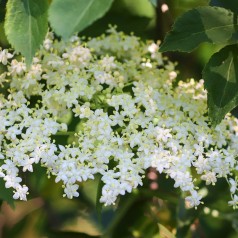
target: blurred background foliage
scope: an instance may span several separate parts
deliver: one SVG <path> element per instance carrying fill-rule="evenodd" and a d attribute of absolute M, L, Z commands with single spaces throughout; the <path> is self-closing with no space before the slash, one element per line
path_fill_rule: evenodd
<path fill-rule="evenodd" d="M 4 188 L 4 183 L 0 184 L 0 199 L 8 202 L 1 202 L 0 225 L 0 238 L 87 238 L 94 237 L 117 238 L 170 238 L 174 237 L 185 238 L 233 238 L 238 237 L 238 213 L 227 206 L 229 198 L 224 195 L 228 189 L 227 184 L 224 180 L 219 181 L 216 187 L 206 186 L 210 190 L 207 196 L 207 190 L 201 191 L 205 196 L 204 200 L 205 206 L 201 205 L 197 210 L 193 209 L 187 210 L 179 190 L 173 189 L 173 182 L 152 169 L 148 170 L 144 182 L 144 186 L 130 194 L 121 197 L 115 206 L 104 207 L 97 203 L 101 185 L 99 176 L 95 181 L 88 181 L 81 184 L 79 197 L 71 200 L 62 197 L 62 184 L 55 184 L 54 178 L 46 178 L 44 168 L 34 167 L 34 175 L 30 173 L 24 177 L 25 182 L 30 188 L 31 196 L 28 202 L 13 202 L 10 192 Z M 186 11 L 194 7 L 208 4 L 208 0 L 158 0 L 158 6 L 154 7 L 149 0 L 115 0 L 109 12 L 102 18 L 79 34 L 89 37 L 98 36 L 105 32 L 109 24 L 118 26 L 118 30 L 130 34 L 131 32 L 145 40 L 150 39 L 162 41 L 165 35 L 177 17 Z M 180 72 L 179 79 L 184 79 L 193 77 L 197 80 L 201 78 L 201 70 L 208 59 L 218 48 L 204 43 L 193 54 L 171 53 L 166 54 L 171 60 L 179 62 L 177 68 Z M 1 0 L 0 5 L 0 47 L 5 48 L 10 47 L 4 33 L 3 25 L 7 0 Z M 72 129 L 76 126 L 70 115 L 61 119 L 67 122 Z M 68 136 L 61 136 L 55 139 L 63 143 L 74 138 Z M 169 10 L 163 13 L 161 9 L 162 4 L 168 4 Z M 0 68 L 2 72 L 5 68 Z"/>

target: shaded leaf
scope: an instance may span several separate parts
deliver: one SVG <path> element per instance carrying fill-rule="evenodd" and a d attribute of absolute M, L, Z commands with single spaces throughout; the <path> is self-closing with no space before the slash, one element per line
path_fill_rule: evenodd
<path fill-rule="evenodd" d="M 237 212 L 231 212 L 227 213 L 220 213 L 219 215 L 221 219 L 224 219 L 230 221 L 232 224 L 233 229 L 237 232 L 238 232 L 238 216 Z"/>
<path fill-rule="evenodd" d="M 98 183 L 97 191 L 96 202 L 96 208 L 97 212 L 98 220 L 101 221 L 101 216 L 103 204 L 101 203 L 100 202 L 100 198 L 102 195 L 102 189 L 104 185 L 103 181 L 101 180 L 102 176 L 103 175 L 100 175 Z"/>
<path fill-rule="evenodd" d="M 5 201 L 13 208 L 15 208 L 15 206 L 14 202 L 12 189 L 8 189 L 5 187 L 5 183 L 1 178 L 0 181 L 0 192 L 1 190 L 0 196 L 0 200 Z"/>
<path fill-rule="evenodd" d="M 9 0 L 7 3 L 7 10 L 6 14 L 5 27 L 6 35 L 10 43 L 16 51 L 20 52 L 26 58 L 26 62 L 28 66 L 31 64 L 32 59 L 39 48 L 44 39 L 47 32 L 48 26 L 47 18 L 48 0 L 40 0 Z"/>
<path fill-rule="evenodd" d="M 53 29 L 57 34 L 65 39 L 69 38 L 73 34 L 81 31 L 91 24 L 96 20 L 102 17 L 109 9 L 113 1 L 114 0 L 86 0 L 88 1 L 82 0 L 54 0 L 50 7 L 49 14 L 49 20 Z"/>
<path fill-rule="evenodd" d="M 203 77 L 205 81 L 205 86 L 208 92 L 208 100 L 209 116 L 211 120 L 214 125 L 218 124 L 224 117 L 226 113 L 230 111 L 238 105 L 238 67 L 237 69 L 238 61 L 238 45 L 231 45 L 225 47 L 218 52 L 213 55 L 205 67 L 203 71 Z"/>
<path fill-rule="evenodd" d="M 187 237 L 187 234 L 191 226 L 191 225 L 199 216 L 200 211 L 193 208 L 192 209 L 188 209 L 185 207 L 185 203 L 184 199 L 180 199 L 178 206 L 177 217 L 177 227 L 176 238 L 182 238 Z"/>
<path fill-rule="evenodd" d="M 230 10 L 236 13 L 237 15 L 238 13 L 238 1 L 236 0 L 211 0 L 210 3 L 211 6 L 216 6 L 225 8 Z"/>
<path fill-rule="evenodd" d="M 205 42 L 215 43 L 219 44 L 236 43 L 238 38 L 233 38 L 233 35 L 237 33 L 237 21 L 234 21 L 235 16 L 232 12 L 223 8 L 205 6 L 207 7 L 199 7 L 194 9 L 187 12 L 177 19 L 170 33 L 167 34 L 163 43 L 160 48 L 161 52 L 178 50 L 179 51 L 190 52 L 196 48 L 200 43 Z"/>
<path fill-rule="evenodd" d="M 105 16 L 87 28 L 82 32 L 82 35 L 86 35 L 92 37 L 96 37 L 102 33 L 108 30 L 108 23 L 110 22 L 111 25 L 117 25 L 119 29 L 123 31 L 124 33 L 129 34 L 133 31 L 136 35 L 146 39 L 151 38 L 154 36 L 152 30 L 148 29 L 148 26 L 151 21 L 151 19 L 147 17 L 143 17 L 131 15 L 131 13 L 125 10 L 123 12 L 123 20 L 121 17 L 121 12 L 112 11 L 110 10 Z"/>
<path fill-rule="evenodd" d="M 6 1 L 7 0 L 3 1 L 0 0 L 0 22 L 3 22 L 5 17 L 6 7 Z M 2 32 L 1 33 L 2 35 Z"/>
<path fill-rule="evenodd" d="M 139 194 L 131 193 L 133 194 L 127 194 L 121 197 L 118 205 L 118 209 L 115 212 L 113 219 L 111 219 L 110 223 L 106 230 L 105 235 L 105 237 L 111 237 L 116 238 L 127 237 L 129 230 L 137 220 L 138 216 L 140 218 L 144 210 L 144 206 L 148 206 L 148 205 L 142 197 L 139 197 Z M 143 201 L 138 201 L 141 199 Z M 124 228 L 127 227 L 127 229 Z"/>

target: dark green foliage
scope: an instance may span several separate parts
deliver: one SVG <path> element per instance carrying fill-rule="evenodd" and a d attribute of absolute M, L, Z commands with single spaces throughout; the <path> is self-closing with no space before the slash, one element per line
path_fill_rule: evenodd
<path fill-rule="evenodd" d="M 3 179 L 0 179 L 0 204 L 2 204 L 2 201 L 6 201 L 12 208 L 15 208 L 13 196 L 13 191 L 10 189 L 6 189 L 5 186 L 5 181 L 4 183 Z"/>
<path fill-rule="evenodd" d="M 211 6 L 217 6 L 225 8 L 230 10 L 237 14 L 238 14 L 238 1 L 236 0 L 211 0 L 210 3 Z"/>
<path fill-rule="evenodd" d="M 208 92 L 208 99 L 209 115 L 213 123 L 217 124 L 223 119 L 224 115 L 230 111 L 238 105 L 238 67 L 237 69 L 238 61 L 238 49 L 237 45 L 231 45 L 225 47 L 215 54 L 214 54 L 206 65 L 203 71 L 203 77 L 205 80 L 205 86 Z"/>
<path fill-rule="evenodd" d="M 190 52 L 196 48 L 200 43 L 206 42 L 218 44 L 236 43 L 238 39 L 233 39 L 232 37 L 237 31 L 236 29 L 238 26 L 236 22 L 234 22 L 234 14 L 227 10 L 223 8 L 213 7 L 199 7 L 186 12 L 183 16 L 178 18 L 174 25 L 172 30 L 166 37 L 160 49 L 161 52 L 170 51 L 179 51 Z"/>
<path fill-rule="evenodd" d="M 209 116 L 213 125 L 217 125 L 224 117 L 226 113 L 230 111 L 238 105 L 238 90 L 237 55 L 237 46 L 232 44 L 237 44 L 238 38 L 238 21 L 237 16 L 238 6 L 237 1 L 230 1 L 216 0 L 209 2 L 213 7 L 201 7 L 190 10 L 177 19 L 170 33 L 168 33 L 160 49 L 161 52 L 170 51 L 178 51 L 189 52 L 195 49 L 200 43 L 207 42 L 214 44 L 218 44 L 222 46 L 227 45 L 224 49 L 212 56 L 210 60 L 205 67 L 203 71 L 203 77 L 205 81 L 205 86 L 208 92 L 208 102 Z"/>

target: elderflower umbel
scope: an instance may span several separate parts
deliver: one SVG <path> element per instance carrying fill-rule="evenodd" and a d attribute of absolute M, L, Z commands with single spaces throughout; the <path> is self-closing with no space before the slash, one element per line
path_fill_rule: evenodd
<path fill-rule="evenodd" d="M 238 203 L 236 173 L 238 166 L 236 161 L 238 137 L 238 120 L 229 115 L 215 128 L 210 127 L 206 109 L 206 93 L 203 89 L 203 80 L 196 82 L 192 79 L 188 82 L 179 82 L 177 87 L 173 88 L 173 80 L 178 77 L 173 64 L 164 60 L 158 50 L 158 44 L 144 43 L 134 36 L 128 36 L 111 28 L 108 35 L 91 39 L 86 42 L 74 35 L 68 42 L 55 40 L 52 33 L 48 33 L 43 45 L 33 61 L 31 68 L 27 69 L 24 60 L 18 61 L 14 58 L 8 65 L 8 72 L 0 75 L 2 86 L 8 87 L 8 94 L 0 94 L 0 176 L 5 183 L 5 188 L 13 188 L 13 199 L 26 200 L 29 188 L 21 182 L 23 172 L 34 173 L 36 163 L 46 168 L 46 177 L 54 176 L 56 182 L 63 182 L 64 196 L 71 198 L 79 196 L 78 189 L 81 182 L 94 178 L 100 173 L 103 184 L 100 201 L 106 205 L 114 204 L 119 196 L 130 192 L 143 184 L 144 175 L 150 166 L 174 180 L 174 187 L 180 188 L 186 198 L 187 207 L 197 207 L 201 202 L 202 197 L 198 191 L 198 180 L 204 180 L 208 184 L 215 185 L 219 178 L 224 177 L 229 184 L 232 199 L 229 204 L 236 208 Z M 76 131 L 68 133 L 73 135 L 74 143 L 63 146 L 55 142 L 52 137 L 62 131 L 67 134 L 67 126 L 59 120 L 70 112 L 77 124 Z M 6 65 L 13 56 L 6 50 L 0 50 L 0 62 Z"/>

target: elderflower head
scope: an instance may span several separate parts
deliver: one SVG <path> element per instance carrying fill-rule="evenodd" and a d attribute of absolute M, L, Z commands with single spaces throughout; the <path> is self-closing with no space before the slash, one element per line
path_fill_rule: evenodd
<path fill-rule="evenodd" d="M 134 35 L 128 36 L 112 27 L 106 35 L 86 41 L 76 36 L 72 37 L 68 42 L 54 40 L 53 34 L 49 33 L 46 40 L 34 59 L 31 68 L 27 69 L 24 62 L 13 59 L 8 66 L 8 72 L 1 75 L 1 84 L 8 87 L 8 95 L 0 94 L 0 157 L 1 161 L 0 176 L 5 183 L 5 188 L 13 188 L 13 199 L 27 200 L 28 184 L 22 184 L 22 172 L 34 173 L 36 163 L 46 168 L 46 177 L 54 176 L 56 182 L 63 182 L 64 196 L 71 198 L 79 196 L 78 190 L 81 182 L 93 179 L 100 173 L 103 184 L 100 201 L 106 205 L 115 204 L 118 197 L 143 185 L 143 179 L 147 169 L 151 167 L 174 180 L 174 186 L 182 191 L 188 207 L 198 207 L 203 197 L 198 193 L 199 181 L 214 185 L 222 177 L 226 179 L 230 187 L 231 199 L 228 204 L 237 207 L 237 182 L 236 173 L 238 166 L 236 161 L 238 137 L 238 120 L 228 115 L 217 128 L 212 128 L 208 121 L 206 107 L 206 93 L 203 89 L 203 81 L 196 82 L 192 79 L 187 82 L 179 82 L 175 89 L 172 82 L 177 75 L 173 64 L 164 60 L 158 50 L 158 44 L 144 43 Z M 73 135 L 74 142 L 63 146 L 53 140 L 53 136 L 62 131 L 67 134 L 67 125 L 59 121 L 69 113 L 73 114 L 74 122 L 78 124 L 75 131 L 68 133 Z M 0 54 L 1 63 L 6 64 L 13 56 L 4 49 Z M 5 84 L 7 74 L 10 84 Z"/>

